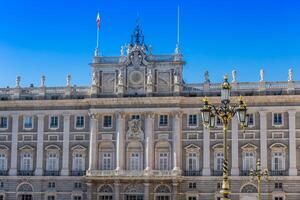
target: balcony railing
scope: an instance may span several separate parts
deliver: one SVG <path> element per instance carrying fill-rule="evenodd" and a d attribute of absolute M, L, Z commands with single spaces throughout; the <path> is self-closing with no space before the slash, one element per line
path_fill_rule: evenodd
<path fill-rule="evenodd" d="M 199 170 L 197 171 L 184 171 L 183 174 L 185 176 L 201 176 L 202 174 L 203 173 Z"/>
<path fill-rule="evenodd" d="M 86 171 L 71 171 L 70 174 L 72 176 L 85 176 L 86 175 Z"/>
<path fill-rule="evenodd" d="M 60 176 L 60 171 L 44 171 L 44 176 Z"/>
<path fill-rule="evenodd" d="M 223 175 L 223 171 L 219 170 L 212 170 L 212 176 L 222 176 Z"/>
<path fill-rule="evenodd" d="M 153 170 L 149 171 L 139 170 L 122 170 L 118 171 L 114 170 L 94 170 L 90 171 L 87 171 L 87 176 L 101 176 L 105 177 L 106 176 L 122 176 L 133 177 L 152 176 L 160 177 L 165 176 L 172 176 L 179 175 L 170 170 Z"/>
<path fill-rule="evenodd" d="M 250 176 L 250 170 L 241 170 L 240 172 L 240 176 Z"/>
<path fill-rule="evenodd" d="M 8 176 L 8 170 L 0 170 L 0 176 Z"/>
<path fill-rule="evenodd" d="M 276 171 L 269 171 L 269 175 L 272 176 L 287 176 L 288 175 L 288 171 L 286 170 L 280 170 Z"/>
<path fill-rule="evenodd" d="M 32 170 L 19 170 L 17 174 L 19 176 L 33 176 L 34 175 L 34 171 Z"/>

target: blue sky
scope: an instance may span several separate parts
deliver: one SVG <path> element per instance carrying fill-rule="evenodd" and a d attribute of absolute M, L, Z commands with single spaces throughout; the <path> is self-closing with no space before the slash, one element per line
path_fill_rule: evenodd
<path fill-rule="evenodd" d="M 184 79 L 188 82 L 202 82 L 204 71 L 209 70 L 211 81 L 220 81 L 224 73 L 230 73 L 235 68 L 238 73 L 237 78 L 241 81 L 259 81 L 259 69 L 264 68 L 267 81 L 286 81 L 288 68 L 293 67 L 295 73 L 294 78 L 300 81 L 300 5 L 297 1 L 285 0 L 280 1 L 274 0 L 185 0 L 153 0 L 149 1 L 141 0 L 88 0 L 84 1 L 76 0 L 69 1 L 55 0 L 48 1 L 24 0 L 0 0 L 0 87 L 15 86 L 15 76 L 21 75 L 22 79 L 21 84 L 26 87 L 31 83 L 38 85 L 41 74 L 46 75 L 46 85 L 51 86 L 65 85 L 65 77 L 69 72 L 72 76 L 74 85 L 90 85 L 90 68 L 87 64 L 91 61 L 96 43 L 96 12 L 100 11 L 102 21 L 100 37 L 100 50 L 103 56 L 119 55 L 121 45 L 129 42 L 131 33 L 135 25 L 135 21 L 138 13 L 145 36 L 145 42 L 152 45 L 155 54 L 165 53 L 173 53 L 176 43 L 177 5 L 180 4 L 181 10 L 181 44 L 186 64 L 184 72 Z"/>

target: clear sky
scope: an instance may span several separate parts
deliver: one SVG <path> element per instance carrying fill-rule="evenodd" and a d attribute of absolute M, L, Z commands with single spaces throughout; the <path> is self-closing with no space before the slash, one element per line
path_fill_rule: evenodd
<path fill-rule="evenodd" d="M 204 71 L 209 70 L 211 81 L 220 81 L 224 73 L 231 73 L 232 69 L 237 69 L 237 79 L 241 81 L 259 81 L 259 69 L 265 68 L 265 79 L 271 81 L 286 81 L 288 68 L 293 67 L 295 79 L 300 80 L 300 4 L 295 0 L 201 0 L 88 0 L 53 0 L 49 1 L 23 0 L 0 0 L 0 87 L 15 86 L 15 76 L 22 75 L 21 85 L 27 86 L 31 83 L 38 86 L 41 74 L 46 75 L 46 86 L 58 86 L 65 85 L 65 78 L 68 73 L 72 75 L 74 85 L 90 85 L 90 68 L 87 64 L 91 61 L 96 43 L 96 14 L 98 9 L 101 15 L 100 52 L 106 56 L 120 54 L 120 46 L 130 41 L 130 36 L 135 24 L 138 13 L 145 36 L 145 42 L 152 45 L 155 54 L 165 53 L 163 54 L 173 53 L 176 44 L 177 4 L 181 6 L 181 45 L 186 63 L 184 73 L 184 78 L 187 83 L 202 82 Z"/>

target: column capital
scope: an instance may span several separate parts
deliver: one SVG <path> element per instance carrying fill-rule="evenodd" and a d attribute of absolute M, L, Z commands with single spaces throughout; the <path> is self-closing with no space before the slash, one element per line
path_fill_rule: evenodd
<path fill-rule="evenodd" d="M 45 117 L 45 114 L 44 113 L 39 113 L 35 115 L 39 118 L 41 118 Z"/>
<path fill-rule="evenodd" d="M 265 110 L 260 110 L 258 111 L 261 117 L 262 116 L 267 116 L 265 115 L 269 112 Z"/>
<path fill-rule="evenodd" d="M 97 118 L 101 115 L 99 113 L 95 112 L 89 112 L 88 114 L 91 119 L 99 119 Z"/>
<path fill-rule="evenodd" d="M 150 111 L 149 111 L 145 113 L 146 117 L 146 118 L 150 118 L 153 119 L 155 115 L 155 113 Z"/>
<path fill-rule="evenodd" d="M 175 118 L 181 118 L 183 113 L 182 111 L 174 111 L 170 114 Z"/>
<path fill-rule="evenodd" d="M 289 117 L 295 117 L 297 111 L 295 110 L 288 110 Z"/>
<path fill-rule="evenodd" d="M 116 113 L 117 117 L 124 118 L 125 118 L 126 115 L 124 111 L 116 111 Z"/>
<path fill-rule="evenodd" d="M 62 116 L 66 117 L 70 117 L 71 115 L 72 114 L 67 112 L 62 114 L 64 115 Z"/>

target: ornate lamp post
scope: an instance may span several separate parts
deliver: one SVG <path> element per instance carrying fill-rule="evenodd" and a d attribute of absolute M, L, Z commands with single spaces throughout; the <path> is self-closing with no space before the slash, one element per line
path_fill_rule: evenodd
<path fill-rule="evenodd" d="M 252 180 L 257 180 L 258 195 L 258 199 L 261 200 L 261 181 L 265 179 L 268 180 L 269 173 L 267 169 L 263 170 L 261 169 L 260 160 L 261 159 L 258 159 L 256 164 L 256 168 L 254 171 L 253 168 L 250 172 L 251 180 L 254 181 Z"/>
<path fill-rule="evenodd" d="M 238 105 L 230 105 L 230 93 L 231 87 L 228 81 L 228 77 L 226 74 L 224 77 L 224 81 L 221 86 L 221 104 L 218 106 L 211 105 L 206 97 L 204 99 L 204 105 L 201 109 L 202 118 L 204 126 L 210 128 L 215 126 L 215 115 L 222 121 L 223 125 L 223 151 L 224 155 L 223 166 L 223 175 L 222 188 L 220 192 L 222 196 L 222 200 L 230 200 L 229 196 L 230 192 L 230 189 L 228 177 L 228 154 L 227 149 L 228 145 L 227 143 L 228 125 L 231 119 L 237 114 L 238 120 L 243 127 L 247 126 L 247 113 L 246 115 L 247 108 L 241 96 Z"/>

